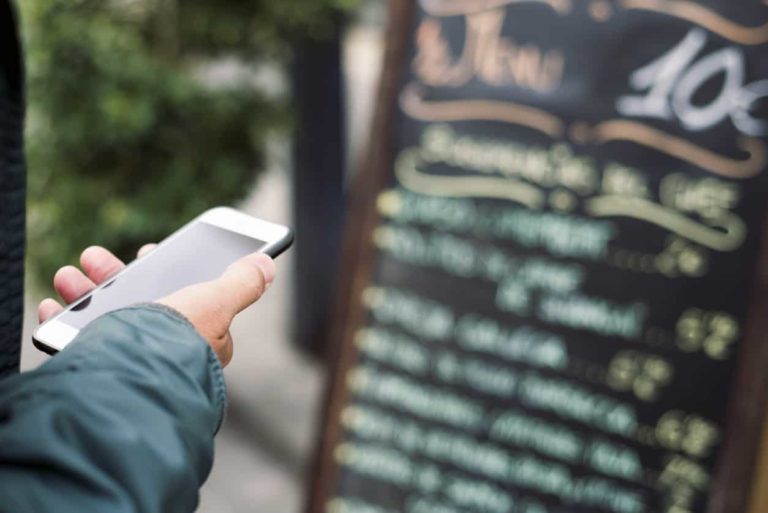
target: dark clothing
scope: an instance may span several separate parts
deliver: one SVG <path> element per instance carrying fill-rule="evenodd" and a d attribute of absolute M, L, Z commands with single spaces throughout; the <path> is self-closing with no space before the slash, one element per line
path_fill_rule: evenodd
<path fill-rule="evenodd" d="M 172 310 L 156 305 L 142 305 L 119 310 L 104 316 L 87 326 L 67 348 L 36 370 L 0 382 L 0 512 L 17 513 L 129 513 L 191 513 L 197 506 L 199 488 L 212 468 L 213 437 L 222 420 L 226 402 L 224 381 L 218 358 L 189 322 Z"/>
<path fill-rule="evenodd" d="M 23 72 L 14 14 L 8 1 L 0 0 L 0 378 L 18 372 L 19 363 L 23 300 L 23 276 L 25 205 L 25 170 L 22 139 L 24 110 L 23 85 Z"/>

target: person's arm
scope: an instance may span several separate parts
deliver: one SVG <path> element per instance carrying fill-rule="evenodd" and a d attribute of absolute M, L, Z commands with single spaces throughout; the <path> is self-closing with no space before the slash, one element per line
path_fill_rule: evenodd
<path fill-rule="evenodd" d="M 84 329 L 70 346 L 38 369 L 0 384 L 0 511 L 12 513 L 41 512 L 105 512 L 190 513 L 198 503 L 198 491 L 212 467 L 213 437 L 222 419 L 225 406 L 225 386 L 218 358 L 189 322 L 169 308 L 158 305 L 145 305 L 121 310 L 102 317 Z"/>
<path fill-rule="evenodd" d="M 223 418 L 225 394 L 221 367 L 230 361 L 234 345 L 228 329 L 235 315 L 259 299 L 275 276 L 275 265 L 268 256 L 256 253 L 236 261 L 218 279 L 190 286 L 151 304 L 130 307 L 103 316 L 86 327 L 67 348 L 38 369 L 0 384 L 0 513 L 54 512 L 59 513 L 192 513 L 196 507 L 199 488 L 211 469 L 214 434 Z M 60 269 L 53 284 L 65 302 L 71 302 L 121 269 L 125 265 L 105 249 L 96 247 L 84 251 L 80 261 L 85 273 L 71 266 Z M 58 302 L 47 298 L 37 308 L 41 323 L 64 308 Z"/>

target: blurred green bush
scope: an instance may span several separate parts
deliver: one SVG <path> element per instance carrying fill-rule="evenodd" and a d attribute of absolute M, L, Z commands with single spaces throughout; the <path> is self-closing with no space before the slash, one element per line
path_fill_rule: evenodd
<path fill-rule="evenodd" d="M 290 41 L 295 37 L 321 38 L 327 36 L 339 12 L 351 6 L 350 0 L 220 0 L 216 2 L 197 0 L 27 0 L 18 2 L 26 53 L 28 102 L 27 125 L 28 189 L 28 267 L 36 284 L 46 286 L 56 268 L 67 263 L 76 263 L 81 250 L 92 244 L 104 245 L 129 261 L 142 243 L 161 239 L 189 219 L 211 206 L 232 203 L 246 196 L 264 162 L 264 140 L 271 131 L 288 127 L 287 99 L 268 96 L 246 79 L 212 84 L 200 78 L 207 65 L 221 59 L 237 60 L 239 70 L 266 62 L 284 64 L 290 57 Z"/>

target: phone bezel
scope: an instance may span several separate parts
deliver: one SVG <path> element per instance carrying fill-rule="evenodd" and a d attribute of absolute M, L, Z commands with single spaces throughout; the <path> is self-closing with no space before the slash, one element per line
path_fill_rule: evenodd
<path fill-rule="evenodd" d="M 218 207 L 207 211 L 189 222 L 159 243 L 158 250 L 166 243 L 181 235 L 196 223 L 202 222 L 255 239 L 266 242 L 265 246 L 260 250 L 274 258 L 290 246 L 293 240 L 293 234 L 288 227 L 262 220 L 243 213 L 228 207 Z M 62 311 L 36 328 L 33 332 L 32 337 L 34 345 L 39 349 L 49 354 L 54 354 L 64 348 L 76 337 L 80 330 L 58 319 L 80 300 L 90 296 L 111 283 L 111 278 L 74 302 Z M 154 251 L 140 259 L 134 260 L 112 278 L 117 278 L 121 274 L 136 265 L 152 257 Z"/>

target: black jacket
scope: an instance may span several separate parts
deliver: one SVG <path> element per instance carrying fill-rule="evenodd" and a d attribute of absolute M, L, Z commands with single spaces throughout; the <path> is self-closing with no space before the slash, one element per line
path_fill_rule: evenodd
<path fill-rule="evenodd" d="M 0 379 L 18 371 L 22 322 L 23 296 L 23 269 L 25 214 L 25 169 L 23 153 L 23 117 L 24 113 L 23 82 L 23 70 L 14 14 L 8 0 L 0 0 Z"/>

